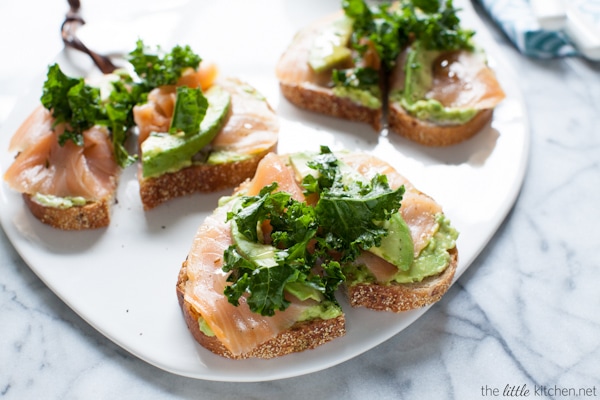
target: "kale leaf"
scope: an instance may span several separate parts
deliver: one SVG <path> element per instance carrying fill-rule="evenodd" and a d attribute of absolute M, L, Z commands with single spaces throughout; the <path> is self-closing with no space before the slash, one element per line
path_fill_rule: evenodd
<path fill-rule="evenodd" d="M 352 261 L 357 257 L 361 250 L 380 245 L 382 236 L 386 235 L 386 230 L 376 222 L 386 221 L 399 210 L 404 192 L 403 186 L 393 190 L 389 187 L 386 175 L 376 174 L 369 183 L 356 179 L 348 178 L 341 170 L 337 161 L 331 160 L 332 154 L 328 148 L 324 146 L 321 150 L 321 156 L 307 165 L 318 171 L 320 176 L 330 176 L 324 183 L 314 184 L 315 178 L 310 174 L 302 181 L 307 193 L 315 192 L 319 194 L 319 200 L 315 209 L 322 231 L 327 241 L 327 247 L 341 254 L 341 261 Z"/>
<path fill-rule="evenodd" d="M 248 293 L 247 302 L 251 310 L 262 315 L 272 316 L 276 310 L 283 310 L 289 306 L 289 301 L 285 297 L 286 286 L 292 284 L 316 291 L 328 299 L 334 298 L 333 293 L 342 280 L 335 281 L 342 273 L 329 267 L 331 276 L 322 277 L 312 270 L 316 261 L 315 256 L 308 251 L 309 243 L 316 234 L 317 228 L 312 207 L 293 199 L 289 193 L 275 190 L 278 183 L 274 183 L 262 189 L 257 196 L 247 196 L 242 199 L 240 209 L 227 213 L 227 220 L 233 220 L 239 232 L 251 243 L 261 243 L 257 227 L 262 225 L 264 221 L 269 221 L 272 227 L 272 259 L 268 266 L 254 260 L 250 257 L 244 257 L 234 244 L 225 251 L 223 271 L 232 273 L 227 278 L 232 284 L 227 286 L 224 293 L 231 304 L 238 305 L 240 297 Z"/>
<path fill-rule="evenodd" d="M 376 6 L 369 6 L 365 0 L 344 0 L 341 5 L 347 16 L 353 19 L 353 34 L 351 38 L 351 46 L 363 55 L 367 49 L 366 40 L 373 44 L 383 64 L 387 69 L 391 69 L 401 51 L 414 40 L 420 40 L 428 50 L 435 50 L 446 51 L 472 48 L 471 39 L 475 32 L 461 28 L 460 21 L 457 15 L 458 9 L 454 8 L 452 0 L 403 0 L 393 5 L 389 3 L 383 3 Z"/>
<path fill-rule="evenodd" d="M 240 297 L 244 296 L 251 310 L 262 315 L 273 315 L 276 310 L 283 310 L 290 305 L 284 293 L 309 292 L 307 296 L 336 303 L 335 291 L 345 279 L 340 264 L 356 259 L 361 250 L 380 245 L 382 237 L 388 233 L 378 222 L 385 221 L 398 212 L 404 191 L 404 187 L 393 190 L 388 185 L 386 176 L 377 174 L 370 181 L 356 178 L 343 170 L 339 161 L 329 148 L 322 146 L 321 153 L 308 162 L 309 167 L 316 170 L 318 174 L 305 176 L 302 183 L 306 193 L 319 195 L 315 207 L 293 199 L 289 193 L 276 190 L 278 186 L 276 182 L 263 188 L 257 196 L 242 196 L 238 206 L 227 214 L 227 221 L 234 223 L 238 232 L 249 242 L 264 245 L 264 223 L 270 225 L 268 240 L 273 252 L 272 259 L 267 265 L 242 252 L 239 242 L 225 250 L 223 271 L 229 272 L 228 285 L 224 292 L 231 304 L 238 305 Z"/>
<path fill-rule="evenodd" d="M 129 153 L 125 146 L 130 128 L 135 125 L 133 114 L 133 108 L 139 102 L 143 95 L 141 87 L 133 85 L 130 76 L 123 76 L 118 80 L 112 83 L 112 89 L 110 93 L 109 98 L 105 105 L 107 117 L 109 122 L 108 125 L 112 133 L 113 149 L 117 162 L 122 168 L 132 164 L 136 161 L 137 156 Z"/>
<path fill-rule="evenodd" d="M 152 53 L 144 45 L 142 41 L 138 40 L 135 48 L 129 55 L 129 60 L 140 79 L 136 80 L 124 73 L 118 73 L 117 80 L 109 82 L 112 86 L 107 99 L 102 100 L 99 89 L 86 84 L 83 78 L 67 77 L 56 63 L 49 67 L 41 98 L 43 106 L 51 111 L 56 124 L 66 123 L 66 129 L 58 139 L 61 146 L 69 139 L 78 145 L 83 145 L 83 132 L 95 125 L 103 125 L 109 127 L 116 161 L 122 168 L 136 162 L 137 156 L 126 151 L 126 143 L 130 129 L 135 126 L 133 110 L 136 105 L 145 102 L 150 91 L 158 86 L 176 83 L 184 70 L 188 68 L 196 69 L 202 59 L 188 47 L 175 46 L 170 52 L 162 56 Z M 184 88 L 178 98 L 172 130 L 181 130 L 189 134 L 197 133 L 207 107 L 206 99 L 200 90 Z"/>
<path fill-rule="evenodd" d="M 169 131 L 171 133 L 183 132 L 187 136 L 197 134 L 200 129 L 200 125 L 206 113 L 208 106 L 208 101 L 202 92 L 200 88 L 191 88 L 184 86 L 177 87 L 175 106 Z"/>
<path fill-rule="evenodd" d="M 472 44 L 471 39 L 474 34 L 472 30 L 463 29 L 460 24 L 460 20 L 457 15 L 458 9 L 454 8 L 452 0 L 439 1 L 437 0 L 423 0 L 419 1 L 413 0 L 411 4 L 407 4 L 405 10 L 408 10 L 402 15 L 401 22 L 406 36 L 414 36 L 415 40 L 419 40 L 427 50 L 449 51 L 463 49 L 472 49 Z M 417 12 L 420 8 L 424 13 Z"/>
<path fill-rule="evenodd" d="M 332 80 L 334 85 L 338 86 L 362 89 L 365 90 L 378 85 L 379 79 L 379 74 L 374 68 L 351 68 L 353 69 L 339 70 L 332 70 Z"/>
<path fill-rule="evenodd" d="M 147 87 L 148 91 L 159 86 L 175 84 L 180 77 L 183 71 L 188 68 L 197 69 L 202 59 L 191 50 L 190 46 L 176 46 L 168 53 L 163 56 L 156 54 L 150 53 L 150 49 L 146 47 L 142 40 L 137 40 L 135 49 L 129 53 L 129 61 L 132 65 L 136 73 L 141 80 L 141 84 Z"/>
<path fill-rule="evenodd" d="M 57 138 L 62 147 L 69 139 L 79 146 L 83 146 L 83 132 L 95 125 L 97 121 L 106 119 L 100 100 L 100 91 L 86 84 L 82 78 L 78 79 L 66 76 L 57 64 L 53 64 L 48 71 L 41 98 L 42 105 L 50 111 L 55 120 L 54 126 L 61 123 L 66 123 L 64 132 Z"/>

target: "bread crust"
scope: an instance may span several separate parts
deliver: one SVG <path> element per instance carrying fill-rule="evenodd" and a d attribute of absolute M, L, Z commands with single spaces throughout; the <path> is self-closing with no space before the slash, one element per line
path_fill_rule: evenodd
<path fill-rule="evenodd" d="M 451 257 L 449 265 L 441 274 L 426 278 L 422 282 L 408 283 L 393 283 L 388 285 L 372 283 L 361 283 L 349 286 L 347 283 L 345 286 L 346 294 L 350 303 L 354 307 L 364 307 L 375 310 L 381 311 L 402 312 L 420 308 L 439 301 L 452 284 L 458 262 L 458 252 L 456 247 L 448 251 Z"/>
<path fill-rule="evenodd" d="M 440 125 L 430 122 L 421 120 L 409 114 L 397 103 L 390 103 L 388 114 L 388 124 L 391 131 L 418 143 L 428 146 L 434 146 L 438 147 L 454 145 L 464 141 L 472 137 L 481 130 L 491 121 L 493 114 L 493 109 L 485 109 L 480 111 L 470 120 L 464 124 L 456 125 Z"/>
<path fill-rule="evenodd" d="M 214 336 L 207 336 L 199 329 L 198 318 L 201 316 L 191 304 L 185 301 L 185 284 L 187 280 L 187 269 L 185 261 L 180 270 L 176 287 L 177 296 L 187 327 L 194 338 L 199 344 L 217 355 L 232 359 L 262 358 L 268 359 L 315 348 L 345 334 L 345 318 L 343 314 L 335 318 L 326 320 L 318 319 L 308 321 L 298 322 L 289 329 L 281 332 L 275 337 L 261 344 L 250 352 L 239 355 L 234 355 Z"/>
<path fill-rule="evenodd" d="M 167 201 L 175 198 L 202 192 L 214 192 L 225 189 L 235 187 L 254 175 L 258 164 L 263 157 L 277 148 L 275 144 L 264 151 L 245 160 L 213 165 L 205 164 L 192 165 L 175 172 L 163 174 L 157 177 L 143 178 L 140 170 L 138 176 L 140 191 L 140 195 L 144 210 L 150 210 Z"/>
<path fill-rule="evenodd" d="M 288 101 L 300 108 L 315 112 L 348 120 L 367 123 L 372 126 L 375 130 L 380 131 L 382 127 L 382 108 L 373 109 L 355 102 L 347 98 L 336 96 L 331 89 L 317 86 L 309 83 L 300 84 L 280 83 L 280 88 L 283 95 Z"/>
<path fill-rule="evenodd" d="M 102 228 L 108 226 L 110 222 L 110 210 L 113 198 L 109 198 L 89 203 L 83 206 L 74 206 L 69 208 L 63 209 L 45 206 L 33 200 L 32 196 L 28 194 L 22 194 L 25 203 L 33 215 L 43 223 L 62 230 L 82 230 Z"/>

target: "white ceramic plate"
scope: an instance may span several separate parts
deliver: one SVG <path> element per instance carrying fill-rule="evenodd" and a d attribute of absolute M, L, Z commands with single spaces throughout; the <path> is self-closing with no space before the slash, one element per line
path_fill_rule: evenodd
<path fill-rule="evenodd" d="M 507 94 L 507 99 L 497 108 L 492 125 L 467 142 L 448 148 L 424 148 L 392 134 L 377 133 L 367 126 L 313 114 L 296 109 L 280 97 L 273 71 L 277 59 L 298 29 L 314 19 L 338 8 L 338 1 L 278 2 L 236 0 L 219 2 L 177 2 L 169 8 L 133 13 L 126 21 L 89 23 L 81 32 L 90 47 L 102 51 L 106 48 L 134 47 L 135 37 L 156 38 L 156 21 L 161 20 L 169 34 L 148 42 L 171 46 L 176 43 L 189 44 L 204 58 L 218 62 L 224 75 L 240 77 L 257 87 L 265 94 L 281 118 L 280 152 L 317 150 L 319 145 L 370 152 L 391 163 L 420 189 L 436 198 L 461 233 L 458 243 L 460 259 L 456 278 L 462 274 L 488 242 L 514 203 L 521 186 L 528 158 L 529 134 L 524 104 L 510 69 L 499 60 L 498 51 L 467 3 L 463 4 L 463 21 L 478 30 L 477 39 L 487 48 L 492 63 Z M 376 346 L 404 329 L 424 313 L 426 309 L 395 315 L 345 307 L 347 314 L 347 335 L 317 349 L 270 360 L 231 361 L 214 355 L 196 344 L 187 330 L 175 297 L 175 284 L 181 263 L 185 258 L 197 228 L 224 192 L 208 195 L 198 195 L 173 201 L 147 213 L 142 210 L 133 168 L 129 168 L 122 177 L 110 228 L 86 232 L 61 232 L 44 225 L 31 216 L 18 194 L 13 192 L 3 183 L 0 189 L 0 218 L 6 234 L 31 269 L 71 308 L 105 336 L 141 359 L 170 372 L 199 379 L 227 381 L 264 381 L 301 375 L 336 365 Z M 0 140 L 2 171 L 6 170 L 12 157 L 6 153 L 10 136 L 38 101 L 40 88 L 22 101 L 2 129 Z M 78 64 L 61 54 L 58 61 L 68 70 L 77 70 Z M 109 43 L 111 29 L 120 31 L 120 40 Z M 40 74 L 44 75 L 46 66 L 40 66 Z M 225 24 L 222 15 L 231 15 Z M 38 89 L 45 78 L 40 76 Z"/>

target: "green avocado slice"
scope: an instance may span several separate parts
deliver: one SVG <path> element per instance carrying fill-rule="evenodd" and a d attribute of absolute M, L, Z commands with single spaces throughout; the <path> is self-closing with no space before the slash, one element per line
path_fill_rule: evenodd
<path fill-rule="evenodd" d="M 315 72 L 320 73 L 350 59 L 352 54 L 347 45 L 353 30 L 353 20 L 345 17 L 336 20 L 322 31 L 315 39 L 309 51 L 309 58 L 308 63 Z"/>
<path fill-rule="evenodd" d="M 182 132 L 176 134 L 162 133 L 152 133 L 141 145 L 142 173 L 144 178 L 160 176 L 165 173 L 179 170 L 192 164 L 192 157 L 213 140 L 225 123 L 231 106 L 231 96 L 226 90 L 218 86 L 213 86 L 204 94 L 208 101 L 208 107 L 204 118 L 200 124 L 200 131 L 196 134 L 187 136 Z"/>
<path fill-rule="evenodd" d="M 414 255 L 414 245 L 409 228 L 399 212 L 393 215 L 384 225 L 388 231 L 388 235 L 382 238 L 381 246 L 377 247 L 372 247 L 367 250 L 396 266 L 400 270 L 407 271 L 413 263 Z"/>

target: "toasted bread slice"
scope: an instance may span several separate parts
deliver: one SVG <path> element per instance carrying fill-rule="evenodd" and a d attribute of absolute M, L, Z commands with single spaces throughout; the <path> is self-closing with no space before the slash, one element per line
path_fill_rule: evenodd
<path fill-rule="evenodd" d="M 105 199 L 87 204 L 82 206 L 74 206 L 64 209 L 46 206 L 34 201 L 31 195 L 23 194 L 23 198 L 26 205 L 30 210 L 33 215 L 43 223 L 62 230 L 81 230 L 102 228 L 108 226 L 110 222 L 110 210 L 112 203 L 112 199 Z"/>
<path fill-rule="evenodd" d="M 185 286 L 187 279 L 187 267 L 185 261 L 179 273 L 176 289 L 178 301 L 183 313 L 187 327 L 194 338 L 198 343 L 215 354 L 232 359 L 260 358 L 267 359 L 315 348 L 345 334 L 345 318 L 343 314 L 335 318 L 325 320 L 320 319 L 298 322 L 288 329 L 280 332 L 277 336 L 262 343 L 247 353 L 235 355 L 224 346 L 216 336 L 208 336 L 199 329 L 199 322 L 200 314 L 190 303 L 185 301 Z"/>
<path fill-rule="evenodd" d="M 320 307 L 322 303 L 312 300 L 301 301 L 291 298 L 289 307 L 270 316 L 261 315 L 252 311 L 245 300 L 236 306 L 231 304 L 223 291 L 227 285 L 227 274 L 222 269 L 225 262 L 224 251 L 233 243 L 230 223 L 226 221 L 227 212 L 231 210 L 232 202 L 226 202 L 215 210 L 213 214 L 207 217 L 198 230 L 189 253 L 179 272 L 176 287 L 177 298 L 190 333 L 199 344 L 216 354 L 228 358 L 236 359 L 257 358 L 271 358 L 314 348 L 345 334 L 345 317 L 338 306 L 333 306 L 337 312 L 324 319 L 322 315 L 307 318 L 302 317 L 307 310 L 315 311 L 314 306 Z M 214 335 L 205 334 L 200 327 L 201 323 L 210 328 Z M 245 192 L 249 186 L 249 181 L 239 187 Z M 266 159 L 277 156 L 269 155 Z"/>
<path fill-rule="evenodd" d="M 458 263 L 458 253 L 455 247 L 449 251 L 451 256 L 451 260 L 448 266 L 441 274 L 425 278 L 421 282 L 409 283 L 394 283 L 388 284 L 366 283 L 359 283 L 352 285 L 345 285 L 344 288 L 350 303 L 354 307 L 364 307 L 375 310 L 383 311 L 400 312 L 407 311 L 423 307 L 434 303 L 440 300 L 442 296 L 446 293 L 452 283 Z"/>
<path fill-rule="evenodd" d="M 367 123 L 376 130 L 380 130 L 382 125 L 382 107 L 372 108 L 346 97 L 340 97 L 336 95 L 331 87 L 331 80 L 332 68 L 323 71 L 315 72 L 309 64 L 309 54 L 315 38 L 334 21 L 342 17 L 344 12 L 336 12 L 317 21 L 297 33 L 292 42 L 280 58 L 276 67 L 276 74 L 279 81 L 281 92 L 287 100 L 298 107 L 318 113 L 348 120 Z M 341 68 L 354 66 L 351 64 L 335 66 Z"/>
<path fill-rule="evenodd" d="M 200 192 L 214 192 L 233 187 L 252 177 L 260 160 L 269 152 L 275 151 L 277 145 L 273 145 L 264 151 L 244 160 L 218 164 L 199 164 L 184 168 L 178 171 L 164 174 L 157 177 L 143 178 L 139 173 L 140 197 L 145 210 L 153 209 L 159 205 L 172 199 Z"/>
<path fill-rule="evenodd" d="M 222 129 L 208 146 L 209 158 L 211 153 L 227 154 L 224 160 L 216 162 L 194 162 L 191 166 L 172 172 L 168 172 L 156 177 L 144 177 L 140 169 L 138 176 L 141 200 L 145 210 L 149 210 L 171 199 L 200 192 L 213 192 L 234 187 L 253 176 L 259 161 L 268 153 L 276 150 L 278 139 L 279 124 L 277 116 L 264 97 L 249 85 L 236 79 L 226 79 L 216 83 L 231 94 L 231 109 Z M 153 125 L 167 131 L 171 115 L 166 115 L 149 122 L 143 117 L 143 113 L 134 110 L 137 124 Z M 161 115 L 164 105 L 160 103 L 169 100 L 164 98 L 144 107 L 153 107 L 152 114 Z M 159 119 L 164 125 L 156 124 Z M 161 96 L 160 91 L 156 91 L 157 96 Z"/>
<path fill-rule="evenodd" d="M 420 257 L 431 242 L 435 244 L 441 255 L 447 252 L 449 256 L 446 263 L 437 264 L 436 268 L 425 274 L 419 276 L 420 281 L 411 282 L 418 276 L 403 277 L 401 281 L 411 283 L 397 283 L 397 275 L 402 269 L 377 255 L 366 251 L 355 261 L 345 267 L 346 281 L 343 287 L 351 305 L 357 307 L 364 307 L 376 310 L 400 312 L 418 308 L 437 302 L 451 285 L 457 267 L 458 251 L 455 245 L 456 232 L 444 215 L 442 207 L 433 198 L 422 192 L 388 163 L 373 156 L 359 153 L 340 156 L 344 162 L 370 180 L 377 173 L 386 175 L 392 189 L 403 185 L 405 189 L 399 213 L 411 238 L 410 242 L 398 235 L 399 243 L 393 247 L 402 248 L 402 243 L 412 243 L 410 250 L 414 256 L 410 272 Z M 366 266 L 366 279 L 359 279 L 354 276 L 354 266 Z M 452 238 L 446 244 L 442 244 L 444 237 Z M 390 247 L 386 247 L 385 253 L 390 254 Z M 438 233 L 443 236 L 435 237 Z"/>
<path fill-rule="evenodd" d="M 464 50 L 438 53 L 418 50 L 428 54 L 436 54 L 431 65 L 418 69 L 431 71 L 431 86 L 426 88 L 425 99 L 436 100 L 451 111 L 463 110 L 476 112 L 474 116 L 465 122 L 446 122 L 440 123 L 418 118 L 405 110 L 395 96 L 398 91 L 406 90 L 405 85 L 407 77 L 406 66 L 410 64 L 409 53 L 418 54 L 411 46 L 398 56 L 396 64 L 389 77 L 388 110 L 387 120 L 390 130 L 408 139 L 427 146 L 448 146 L 460 143 L 472 137 L 483 129 L 492 120 L 494 108 L 505 98 L 505 94 L 496 78 L 495 74 L 488 66 L 482 51 L 470 51 Z M 423 62 L 431 59 L 425 56 Z M 411 80 L 419 82 L 414 76 Z"/>
<path fill-rule="evenodd" d="M 281 82 L 279 86 L 284 97 L 293 104 L 301 108 L 318 113 L 353 121 L 366 123 L 372 126 L 377 131 L 381 130 L 383 113 L 381 108 L 370 108 L 346 98 L 340 97 L 334 94 L 332 89 L 318 86 L 307 83 L 295 84 L 285 83 Z"/>
<path fill-rule="evenodd" d="M 199 229 L 187 258 L 180 271 L 176 287 L 178 299 L 188 327 L 195 339 L 203 346 L 215 353 L 230 358 L 242 358 L 255 357 L 268 358 L 316 347 L 345 333 L 345 317 L 337 312 L 332 319 L 316 319 L 300 322 L 303 308 L 287 309 L 281 314 L 265 317 L 251 312 L 245 298 L 243 304 L 234 306 L 228 302 L 225 288 L 237 280 L 229 281 L 230 274 L 224 272 L 225 259 L 231 260 L 230 246 L 234 243 L 247 255 L 254 254 L 262 264 L 276 255 L 260 244 L 249 245 L 243 241 L 235 243 L 240 234 L 232 230 L 230 212 L 237 202 L 228 197 L 204 222 Z M 336 171 L 344 171 L 338 180 L 359 179 L 358 173 L 368 182 L 381 173 L 387 177 L 391 189 L 403 195 L 401 207 L 390 227 L 395 233 L 382 240 L 381 248 L 362 251 L 358 258 L 342 266 L 346 281 L 343 285 L 352 306 L 385 311 L 399 312 L 415 309 L 438 301 L 451 286 L 457 266 L 458 254 L 455 244 L 457 233 L 443 214 L 441 206 L 430 197 L 419 191 L 390 165 L 384 161 L 364 153 L 340 153 L 338 159 L 346 165 Z M 241 184 L 233 194 L 254 196 L 275 180 L 279 188 L 300 202 L 306 201 L 299 183 L 309 171 L 306 167 L 311 161 L 311 152 L 295 155 L 268 155 L 261 162 L 253 179 Z M 321 304 L 312 299 L 307 303 L 294 299 L 293 307 L 313 307 Z M 200 325 L 209 326 L 215 336 L 204 334 Z M 331 227 L 320 226 L 327 233 Z M 317 200 L 313 197 L 307 205 Z"/>
<path fill-rule="evenodd" d="M 388 118 L 388 125 L 390 130 L 412 141 L 428 146 L 437 147 L 454 145 L 469 139 L 482 130 L 492 120 L 493 114 L 493 109 L 480 110 L 473 118 L 464 124 L 456 125 L 440 125 L 432 122 L 421 120 L 409 114 L 397 103 L 392 103 L 389 105 Z"/>
<path fill-rule="evenodd" d="M 107 226 L 110 221 L 110 209 L 114 201 L 121 169 L 116 162 L 108 130 L 101 126 L 94 126 L 82 133 L 83 144 L 79 145 L 70 140 L 60 145 L 59 138 L 66 128 L 64 123 L 56 124 L 53 115 L 40 104 L 22 124 L 12 137 L 9 150 L 17 152 L 15 159 L 5 172 L 4 179 L 12 189 L 22 194 L 25 203 L 35 217 L 44 223 L 56 228 L 67 230 L 93 229 Z M 54 203 L 69 199 L 83 200 L 84 205 L 77 205 L 61 207 Z M 44 197 L 49 200 L 42 202 L 34 199 Z"/>

